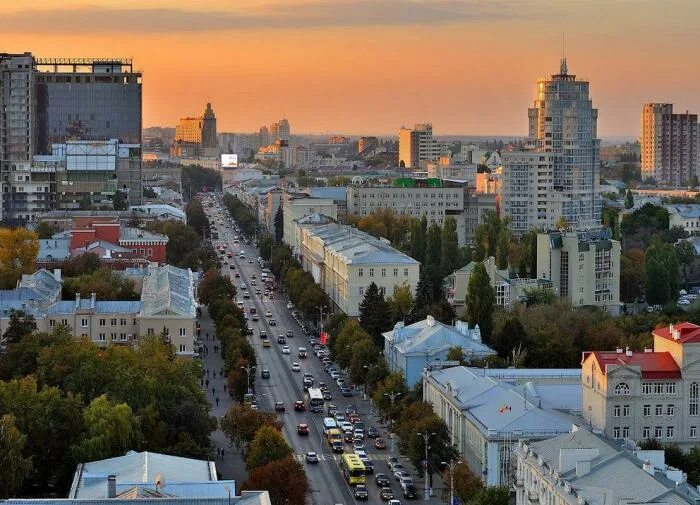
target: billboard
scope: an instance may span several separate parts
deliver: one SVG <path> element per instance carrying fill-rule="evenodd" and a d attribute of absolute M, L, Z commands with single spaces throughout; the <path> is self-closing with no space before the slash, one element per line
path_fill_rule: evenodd
<path fill-rule="evenodd" d="M 221 165 L 222 169 L 231 169 L 238 168 L 238 154 L 221 154 Z"/>

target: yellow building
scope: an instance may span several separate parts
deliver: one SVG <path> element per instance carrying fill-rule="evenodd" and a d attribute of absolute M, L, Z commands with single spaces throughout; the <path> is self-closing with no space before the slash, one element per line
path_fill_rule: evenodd
<path fill-rule="evenodd" d="M 176 127 L 175 138 L 175 142 L 190 142 L 198 144 L 201 144 L 202 139 L 203 117 L 186 117 L 180 119 L 179 123 Z"/>

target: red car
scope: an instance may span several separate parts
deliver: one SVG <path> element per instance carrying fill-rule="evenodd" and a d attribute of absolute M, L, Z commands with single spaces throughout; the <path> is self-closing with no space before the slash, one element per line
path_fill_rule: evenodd
<path fill-rule="evenodd" d="M 254 307 L 250 307 L 249 311 L 251 315 L 252 314 L 256 314 L 256 308 Z"/>
<path fill-rule="evenodd" d="M 381 438 L 377 438 L 374 442 L 374 445 L 375 449 L 386 449 L 386 444 L 385 440 Z"/>
<path fill-rule="evenodd" d="M 307 424 L 299 424 L 297 427 L 297 431 L 299 435 L 308 435 L 309 433 L 309 429 Z"/>
<path fill-rule="evenodd" d="M 306 409 L 305 404 L 303 400 L 297 400 L 296 402 L 295 400 L 294 409 L 296 411 L 305 411 Z"/>

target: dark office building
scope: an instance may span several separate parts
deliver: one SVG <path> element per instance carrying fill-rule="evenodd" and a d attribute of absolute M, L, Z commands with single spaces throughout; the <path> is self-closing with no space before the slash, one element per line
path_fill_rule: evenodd
<path fill-rule="evenodd" d="M 48 59 L 36 58 L 36 97 L 37 101 L 36 154 L 50 154 L 52 143 L 60 143 L 70 140 L 101 140 L 118 139 L 121 143 L 140 144 L 142 127 L 142 73 L 133 71 L 131 60 L 99 59 Z"/>

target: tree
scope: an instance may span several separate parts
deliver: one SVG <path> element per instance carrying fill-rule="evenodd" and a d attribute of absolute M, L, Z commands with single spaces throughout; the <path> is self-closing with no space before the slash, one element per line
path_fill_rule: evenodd
<path fill-rule="evenodd" d="M 283 206 L 280 204 L 274 218 L 275 242 L 279 244 L 282 243 L 283 238 L 284 226 L 284 221 Z"/>
<path fill-rule="evenodd" d="M 27 436 L 19 431 L 15 424 L 15 417 L 11 414 L 5 414 L 0 419 L 0 475 L 2 475 L 2 479 L 0 479 L 0 498 L 5 499 L 13 497 L 19 492 L 25 479 L 29 474 L 32 468 L 32 464 L 31 459 L 24 456 L 23 451 L 27 440 Z"/>
<path fill-rule="evenodd" d="M 646 267 L 646 294 L 648 303 L 663 305 L 675 299 L 678 293 L 679 284 L 678 267 L 678 262 L 673 244 L 663 243 L 656 237 L 645 253 Z"/>
<path fill-rule="evenodd" d="M 520 320 L 516 317 L 510 317 L 499 331 L 494 333 L 491 339 L 491 344 L 494 350 L 496 350 L 499 356 L 503 358 L 508 358 L 516 347 L 520 345 L 527 346 L 527 335 Z"/>
<path fill-rule="evenodd" d="M 442 479 L 446 483 L 450 483 L 451 478 L 454 484 L 454 494 L 464 503 L 471 503 L 471 499 L 483 488 L 483 484 L 480 478 L 471 472 L 466 462 L 461 461 L 454 466 L 454 476 L 451 477 L 449 465 L 445 468 Z M 443 501 L 448 502 L 450 494 L 450 486 L 446 484 L 443 488 Z"/>
<path fill-rule="evenodd" d="M 466 317 L 470 325 L 479 325 L 482 337 L 487 342 L 490 338 L 493 325 L 493 315 L 495 303 L 495 296 L 494 291 L 490 283 L 490 279 L 483 263 L 479 262 L 473 269 L 469 280 L 466 299 Z"/>
<path fill-rule="evenodd" d="M 500 270 L 506 270 L 509 266 L 509 261 L 511 238 L 511 234 L 508 227 L 504 226 L 500 232 L 498 238 L 495 259 L 497 268 Z"/>
<path fill-rule="evenodd" d="M 695 248 L 688 240 L 682 240 L 675 244 L 675 251 L 679 264 L 682 265 L 684 285 L 687 290 L 688 284 L 688 275 L 687 268 L 692 266 L 695 261 Z"/>
<path fill-rule="evenodd" d="M 630 189 L 627 189 L 625 199 L 624 205 L 626 209 L 632 209 L 634 206 L 634 200 L 633 195 Z"/>
<path fill-rule="evenodd" d="M 10 228 L 0 228 L 0 269 L 5 289 L 14 289 L 22 274 L 29 274 L 34 272 L 35 268 L 35 263 L 39 250 L 39 244 L 37 234 L 24 228 L 8 229 Z"/>
<path fill-rule="evenodd" d="M 136 292 L 134 282 L 107 268 L 103 268 L 92 273 L 81 275 L 80 277 L 71 279 L 65 278 L 63 284 L 63 297 L 67 299 L 73 299 L 78 292 L 82 297 L 89 298 L 94 292 L 98 300 L 138 300 L 139 296 Z"/>
<path fill-rule="evenodd" d="M 39 239 L 49 239 L 54 235 L 55 231 L 54 227 L 45 221 L 40 221 L 36 226 L 34 230 L 37 235 Z"/>
<path fill-rule="evenodd" d="M 349 370 L 351 379 L 353 383 L 362 385 L 367 383 L 367 377 L 369 369 L 379 360 L 379 353 L 377 347 L 370 338 L 366 338 L 355 343 L 352 347 L 352 352 Z"/>
<path fill-rule="evenodd" d="M 394 292 L 392 296 L 387 299 L 391 315 L 391 322 L 394 323 L 405 320 L 409 313 L 413 304 L 413 295 L 412 297 L 410 286 L 406 285 L 402 285 L 400 286 L 394 286 Z"/>
<path fill-rule="evenodd" d="M 199 200 L 193 199 L 186 205 L 185 211 L 188 225 L 196 231 L 198 235 L 202 236 L 209 228 L 209 221 Z"/>
<path fill-rule="evenodd" d="M 448 349 L 445 360 L 448 361 L 457 361 L 461 366 L 466 364 L 464 357 L 464 350 L 460 347 L 456 346 Z"/>
<path fill-rule="evenodd" d="M 302 466 L 291 456 L 286 457 L 254 468 L 249 471 L 247 479 L 242 486 L 242 490 L 267 490 L 270 496 L 271 505 L 303 504 L 307 502 L 307 496 L 309 492 L 308 480 Z"/>
<path fill-rule="evenodd" d="M 441 230 L 437 223 L 432 223 L 427 230 L 427 240 L 425 260 L 426 265 L 430 265 L 436 267 L 441 270 L 440 266 L 442 257 Z"/>
<path fill-rule="evenodd" d="M 25 337 L 31 334 L 36 328 L 36 322 L 33 316 L 21 310 L 16 310 L 12 309 L 10 313 L 10 321 L 7 329 L 3 335 L 3 340 L 9 344 L 14 344 L 20 342 Z"/>
<path fill-rule="evenodd" d="M 249 470 L 266 465 L 274 461 L 281 460 L 292 454 L 292 449 L 286 442 L 280 431 L 271 426 L 262 426 L 257 431 L 252 441 L 249 446 L 249 450 L 246 459 L 246 463 Z"/>
<path fill-rule="evenodd" d="M 372 281 L 365 292 L 364 297 L 359 307 L 359 321 L 361 326 L 370 336 L 377 346 L 383 346 L 383 339 L 382 332 L 389 328 L 391 317 L 389 306 L 376 284 Z"/>
<path fill-rule="evenodd" d="M 196 231 L 191 227 L 181 222 L 168 220 L 156 223 L 152 226 L 154 231 L 165 234 L 169 238 L 166 248 L 166 259 L 169 264 L 182 268 L 191 268 L 196 269 L 198 265 L 200 238 Z"/>
<path fill-rule="evenodd" d="M 461 259 L 459 251 L 457 227 L 456 220 L 452 217 L 448 217 L 444 220 L 441 237 L 442 253 L 442 265 L 443 275 L 447 275 L 451 273 L 455 270 L 463 266 L 460 262 Z"/>
<path fill-rule="evenodd" d="M 126 210 L 128 207 L 128 201 L 124 192 L 117 190 L 114 195 L 112 201 L 114 210 Z"/>
<path fill-rule="evenodd" d="M 379 411 L 382 415 L 393 419 L 400 410 L 399 401 L 405 398 L 408 392 L 402 372 L 393 372 L 386 375 L 382 381 L 374 387 L 372 398 Z M 393 405 L 390 399 L 390 394 L 399 394 L 395 398 Z"/>
<path fill-rule="evenodd" d="M 274 428 L 279 431 L 282 426 L 273 412 L 264 412 L 251 409 L 250 406 L 236 403 L 232 405 L 220 422 L 220 428 L 226 435 L 229 440 L 229 444 L 239 449 L 248 445 L 254 438 L 258 429 L 263 426 L 269 426 Z"/>
<path fill-rule="evenodd" d="M 524 293 L 526 298 L 525 302 L 526 306 L 543 305 L 555 303 L 557 299 L 556 294 L 551 289 L 536 287 L 525 289 Z"/>
<path fill-rule="evenodd" d="M 115 403 L 108 400 L 104 394 L 93 400 L 83 413 L 87 433 L 84 439 L 74 447 L 75 460 L 80 461 L 91 461 L 103 459 L 122 454 L 128 450 L 138 446 L 140 436 L 137 421 L 133 414 L 132 408 L 127 403 Z"/>
<path fill-rule="evenodd" d="M 625 250 L 621 255 L 620 262 L 620 297 L 623 302 L 633 302 L 641 296 L 645 289 L 646 269 L 645 254 L 643 250 L 635 248 Z"/>
<path fill-rule="evenodd" d="M 421 220 L 415 219 L 411 221 L 411 232 L 410 255 L 412 257 L 421 263 L 424 263 L 425 259 L 426 243 L 426 238 L 425 231 L 421 224 Z"/>
<path fill-rule="evenodd" d="M 470 503 L 470 505 L 509 505 L 509 500 L 510 492 L 509 488 L 504 486 L 498 487 L 488 486 L 490 487 L 484 487 L 477 491 Z"/>
<path fill-rule="evenodd" d="M 100 267 L 100 259 L 97 254 L 90 252 L 81 254 L 63 262 L 62 262 L 61 266 L 64 277 L 77 277 L 84 274 L 90 274 L 99 269 Z"/>

